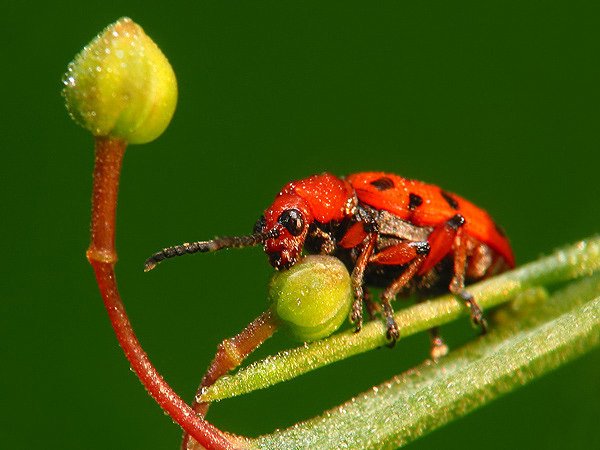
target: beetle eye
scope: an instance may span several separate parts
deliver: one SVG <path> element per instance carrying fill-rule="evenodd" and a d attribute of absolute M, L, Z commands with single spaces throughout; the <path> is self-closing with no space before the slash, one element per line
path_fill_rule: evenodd
<path fill-rule="evenodd" d="M 261 232 L 264 228 L 266 224 L 266 219 L 264 215 L 262 215 L 256 222 L 253 229 L 253 234 L 257 234 Z"/>
<path fill-rule="evenodd" d="M 295 209 L 288 209 L 281 214 L 278 219 L 278 223 L 285 227 L 289 232 L 292 236 L 298 236 L 303 231 L 304 225 L 304 220 L 301 212 Z"/>

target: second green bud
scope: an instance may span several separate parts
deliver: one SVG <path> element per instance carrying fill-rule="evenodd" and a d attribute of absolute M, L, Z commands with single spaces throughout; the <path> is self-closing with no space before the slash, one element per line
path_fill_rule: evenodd
<path fill-rule="evenodd" d="M 269 298 L 271 302 L 271 308 L 275 314 L 281 327 L 288 332 L 293 338 L 303 342 L 317 340 L 328 336 L 338 329 L 348 316 L 353 300 L 350 275 L 342 262 L 333 256 L 311 255 L 303 258 L 288 270 L 276 272 L 271 280 L 269 288 Z"/>

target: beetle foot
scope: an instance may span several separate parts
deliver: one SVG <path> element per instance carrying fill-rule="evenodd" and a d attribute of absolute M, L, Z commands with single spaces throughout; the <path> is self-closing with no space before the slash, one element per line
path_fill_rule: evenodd
<path fill-rule="evenodd" d="M 357 333 L 361 331 L 363 322 L 362 312 L 362 308 L 358 309 L 354 309 L 354 307 L 353 306 L 353 310 L 350 315 L 349 319 L 351 323 L 355 324 L 355 333 Z"/>
<path fill-rule="evenodd" d="M 473 303 L 468 305 L 471 307 L 471 319 L 474 325 L 480 327 L 480 334 L 484 336 L 487 332 L 487 322 L 480 307 L 473 300 Z"/>
<path fill-rule="evenodd" d="M 460 291 L 459 295 L 465 302 L 471 311 L 471 319 L 474 325 L 480 327 L 480 334 L 483 335 L 487 333 L 487 322 L 484 316 L 481 307 L 477 303 L 474 298 L 471 294 L 465 291 Z"/>
<path fill-rule="evenodd" d="M 485 335 L 487 332 L 488 328 L 487 321 L 485 318 L 486 317 L 481 316 L 478 320 L 479 321 L 474 323 L 477 323 L 475 324 L 480 326 L 480 335 Z"/>
<path fill-rule="evenodd" d="M 390 342 L 387 347 L 393 348 L 400 337 L 398 328 L 393 317 L 387 317 L 386 320 L 387 330 L 386 334 L 387 338 Z"/>
<path fill-rule="evenodd" d="M 437 329 L 430 330 L 431 336 L 431 348 L 430 353 L 433 360 L 436 361 L 445 356 L 446 356 L 449 350 L 448 346 L 444 342 Z"/>

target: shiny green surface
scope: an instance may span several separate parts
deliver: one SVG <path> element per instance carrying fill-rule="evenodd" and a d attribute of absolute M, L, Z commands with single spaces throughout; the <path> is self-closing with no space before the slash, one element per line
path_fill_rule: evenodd
<path fill-rule="evenodd" d="M 180 432 L 145 393 L 119 350 L 84 254 L 88 244 L 93 143 L 89 133 L 72 123 L 63 106 L 60 78 L 77 52 L 107 25 L 125 14 L 140 24 L 170 60 L 179 81 L 179 104 L 171 125 L 155 143 L 130 148 L 125 156 L 117 224 L 118 276 L 122 296 L 145 351 L 177 392 L 190 400 L 221 339 L 234 335 L 267 308 L 266 287 L 272 270 L 259 248 L 184 257 L 165 263 L 151 273 L 142 273 L 145 259 L 163 246 L 220 235 L 247 233 L 281 187 L 289 181 L 327 170 L 339 175 L 366 170 L 386 170 L 442 186 L 487 209 L 511 237 L 519 265 L 600 230 L 598 169 L 600 105 L 597 19 L 600 7 L 592 2 L 559 3 L 403 2 L 263 2 L 259 3 L 114 1 L 82 4 L 60 3 L 33 6 L 11 0 L 4 6 L 2 132 L 3 278 L 1 318 L 5 415 L 0 438 L 6 448 L 106 449 L 111 448 L 177 448 Z M 599 448 L 596 430 L 600 410 L 600 356 L 597 352 L 411 445 L 414 449 Z M 394 348 L 369 352 L 259 393 L 224 402 L 211 409 L 209 418 L 228 431 L 255 436 L 318 414 L 421 362 L 429 354 L 426 334 L 404 340 Z M 442 329 L 452 347 L 476 336 L 466 320 Z M 279 332 L 257 354 L 261 357 L 295 344 Z"/>
<path fill-rule="evenodd" d="M 300 342 L 308 342 L 324 338 L 330 335 L 335 331 L 347 320 L 353 300 L 350 275 L 347 269 L 340 260 L 332 256 L 316 255 L 309 255 L 299 261 L 288 270 L 276 272 L 269 284 L 269 299 L 271 303 L 271 307 L 276 316 L 281 328 L 294 339 Z"/>

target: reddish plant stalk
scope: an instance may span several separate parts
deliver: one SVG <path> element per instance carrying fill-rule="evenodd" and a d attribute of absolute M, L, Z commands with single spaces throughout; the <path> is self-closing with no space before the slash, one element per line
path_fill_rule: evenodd
<path fill-rule="evenodd" d="M 195 397 L 192 407 L 195 412 L 201 417 L 205 416 L 211 403 L 199 401 L 205 388 L 215 383 L 219 378 L 227 373 L 241 364 L 246 357 L 255 350 L 277 330 L 278 326 L 272 311 L 268 310 L 246 327 L 243 331 L 230 339 L 225 339 L 219 346 L 214 359 L 202 380 Z M 181 446 L 182 450 L 191 449 L 195 450 L 199 448 L 195 443 L 190 441 L 190 435 L 185 433 Z"/>
<path fill-rule="evenodd" d="M 91 243 L 86 255 L 94 270 L 100 291 L 117 338 L 133 369 L 150 394 L 159 404 L 184 430 L 205 447 L 211 449 L 229 449 L 233 448 L 229 441 L 222 435 L 220 431 L 197 415 L 170 387 L 150 362 L 135 335 L 117 289 L 114 266 L 118 258 L 115 249 L 115 226 L 117 197 L 121 165 L 127 143 L 123 140 L 109 137 L 96 137 L 96 153 L 92 207 Z"/>

